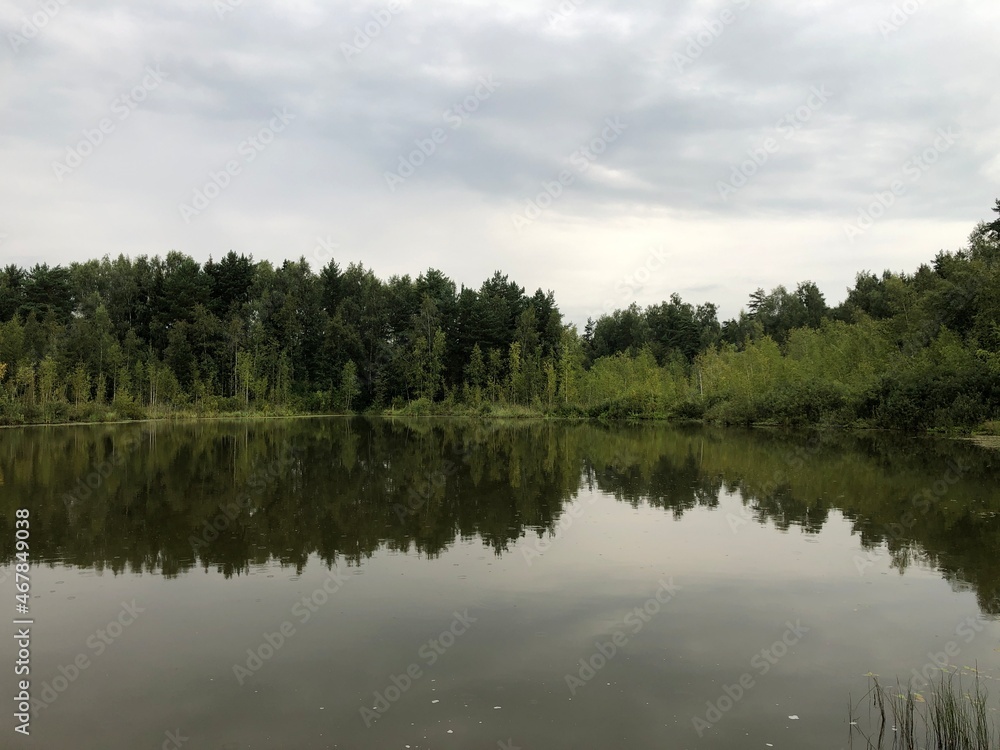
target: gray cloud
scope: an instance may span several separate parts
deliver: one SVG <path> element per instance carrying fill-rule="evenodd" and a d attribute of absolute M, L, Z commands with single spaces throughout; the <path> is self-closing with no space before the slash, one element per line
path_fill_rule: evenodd
<path fill-rule="evenodd" d="M 239 4 L 221 15 L 210 1 L 158 5 L 68 1 L 24 44 L 42 4 L 20 0 L 0 8 L 0 170 L 0 229 L 3 262 L 68 262 L 105 254 L 186 251 L 201 260 L 233 248 L 274 260 L 309 252 L 316 235 L 336 237 L 346 261 L 362 260 L 384 276 L 438 266 L 461 283 L 476 286 L 498 267 L 528 287 L 553 288 L 568 314 L 582 321 L 653 246 L 671 246 L 676 262 L 636 293 L 642 305 L 678 291 L 696 303 L 708 297 L 732 316 L 754 288 L 813 278 L 834 301 L 861 268 L 911 269 L 943 247 L 958 246 L 1000 193 L 1000 108 L 990 74 L 1000 61 L 993 39 L 1000 8 L 981 3 L 770 2 L 763 0 L 610 3 L 595 0 L 542 4 L 432 3 L 349 2 L 333 6 L 309 0 Z M 185 224 L 177 208 L 231 159 L 241 160 L 241 173 L 196 217 Z M 873 227 L 851 242 L 843 229 L 896 178 L 906 189 Z M 52 167 L 106 116 L 114 120 L 114 130 L 60 183 Z M 574 179 L 539 217 L 518 232 L 511 219 L 564 170 Z M 147 66 L 159 66 L 167 79 L 121 121 L 112 113 L 113 102 L 141 82 Z M 249 162 L 239 149 L 284 106 L 296 118 Z M 725 200 L 718 187 L 769 138 L 779 147 Z M 385 177 L 439 128 L 445 139 L 392 191 Z M 484 76 L 500 84 L 456 128 L 445 113 L 474 95 Z M 608 117 L 627 127 L 603 152 L 581 162 L 577 150 L 599 136 Z M 940 127 L 961 135 L 926 168 L 913 171 L 913 159 L 932 147 Z M 816 86 L 831 93 L 792 133 L 785 127 Z"/>

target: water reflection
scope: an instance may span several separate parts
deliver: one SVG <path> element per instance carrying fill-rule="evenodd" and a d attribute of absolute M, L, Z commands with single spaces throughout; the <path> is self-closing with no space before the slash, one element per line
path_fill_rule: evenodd
<path fill-rule="evenodd" d="M 0 430 L 0 511 L 10 532 L 0 537 L 0 564 L 12 562 L 14 509 L 32 508 L 32 553 L 35 560 L 117 572 L 158 572 L 171 577 L 200 566 L 234 577 L 275 559 L 301 572 L 310 556 L 358 565 L 381 548 L 435 557 L 460 540 L 480 539 L 498 555 L 511 551 L 522 536 L 549 534 L 582 488 L 595 489 L 632 505 L 660 508 L 678 518 L 694 507 L 718 508 L 723 495 L 738 494 L 743 511 L 726 513 L 734 534 L 748 524 L 769 524 L 783 531 L 797 525 L 810 535 L 819 532 L 835 509 L 848 518 L 866 551 L 854 559 L 859 571 L 883 554 L 901 571 L 916 563 L 936 568 L 956 588 L 973 587 L 984 612 L 1000 614 L 1000 489 L 995 481 L 997 455 L 960 442 L 873 434 L 805 433 L 533 422 L 481 423 L 452 420 L 391 421 L 358 418 L 90 426 Z"/>

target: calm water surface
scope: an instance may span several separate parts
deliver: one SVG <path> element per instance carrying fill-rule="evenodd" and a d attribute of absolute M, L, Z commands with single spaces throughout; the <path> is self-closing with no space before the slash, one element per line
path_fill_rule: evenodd
<path fill-rule="evenodd" d="M 847 748 L 847 705 L 868 690 L 867 673 L 917 682 L 939 674 L 937 663 L 970 675 L 975 666 L 995 697 L 1000 687 L 1000 455 L 957 442 L 884 436 L 560 424 L 310 419 L 0 430 L 0 588 L 14 618 L 14 510 L 31 510 L 31 688 L 35 704 L 30 739 L 14 734 L 8 709 L 0 748 L 452 748 L 545 750 L 563 748 Z M 14 644 L 8 636 L 0 647 L 7 695 L 15 693 Z"/>

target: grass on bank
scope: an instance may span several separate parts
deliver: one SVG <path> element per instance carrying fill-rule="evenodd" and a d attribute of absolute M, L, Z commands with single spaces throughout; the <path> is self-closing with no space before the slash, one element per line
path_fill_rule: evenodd
<path fill-rule="evenodd" d="M 413 417 L 436 416 L 487 418 L 541 418 L 557 416 L 539 409 L 522 405 L 484 402 L 478 405 L 465 404 L 452 401 L 433 402 L 425 398 L 421 398 L 401 406 L 387 408 L 376 413 L 387 416 Z"/>
<path fill-rule="evenodd" d="M 988 421 L 973 430 L 969 440 L 974 443 L 982 447 L 995 450 L 1000 450 L 1000 421 Z"/>
<path fill-rule="evenodd" d="M 984 422 L 977 428 L 973 430 L 973 436 L 979 436 L 986 437 L 990 436 L 995 437 L 1000 437 L 1000 421 L 993 420 Z"/>
<path fill-rule="evenodd" d="M 883 686 L 875 676 L 871 677 L 872 686 L 857 704 L 849 704 L 850 728 L 850 746 L 854 748 L 856 739 L 860 740 L 858 746 L 867 750 L 982 750 L 1000 750 L 1000 734 L 995 721 L 996 707 L 990 705 L 988 693 L 976 673 L 967 691 L 960 672 L 942 672 L 939 681 L 923 693 L 916 691 L 909 685 L 902 687 L 898 681 L 893 685 Z M 867 702 L 868 706 L 867 717 L 863 717 L 860 708 Z"/>
<path fill-rule="evenodd" d="M 191 404 L 180 406 L 171 405 L 156 407 L 142 406 L 132 403 L 101 404 L 91 402 L 78 405 L 63 403 L 49 405 L 50 408 L 36 407 L 30 409 L 6 410 L 0 418 L 0 426 L 56 425 L 75 424 L 98 424 L 128 422 L 204 419 L 244 419 L 274 417 L 318 416 L 318 414 L 298 408 L 270 405 L 247 407 L 239 403 L 223 404 Z M 347 413 L 351 412 L 330 412 L 326 415 Z"/>
<path fill-rule="evenodd" d="M 142 405 L 133 400 L 102 403 L 91 401 L 79 404 L 61 401 L 27 407 L 7 399 L 0 410 L 0 426 L 51 425 L 111 423 L 135 421 L 175 421 L 198 419 L 250 419 L 286 417 L 348 416 L 356 414 L 396 417 L 454 417 L 476 419 L 534 419 L 624 421 L 661 421 L 686 424 L 699 423 L 764 427 L 807 427 L 864 430 L 879 427 L 863 420 L 835 420 L 821 419 L 810 422 L 758 419 L 749 422 L 731 419 L 705 408 L 705 404 L 687 399 L 668 407 L 630 393 L 593 403 L 587 408 L 578 405 L 555 402 L 547 405 L 537 400 L 530 405 L 488 400 L 472 403 L 449 396 L 435 401 L 425 398 L 404 402 L 400 400 L 385 408 L 373 407 L 361 412 L 337 408 L 331 403 L 320 405 L 294 398 L 284 404 L 258 403 L 248 406 L 242 399 L 214 397 L 182 404 Z M 974 430 L 970 439 L 984 447 L 1000 450 L 1000 421 L 987 421 Z M 929 429 L 926 433 L 956 437 L 969 434 L 968 431 Z"/>

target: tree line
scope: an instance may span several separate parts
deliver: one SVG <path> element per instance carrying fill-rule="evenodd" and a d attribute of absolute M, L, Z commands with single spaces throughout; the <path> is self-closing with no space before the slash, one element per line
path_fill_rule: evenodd
<path fill-rule="evenodd" d="M 968 429 L 1000 416 L 1000 218 L 977 225 L 963 249 L 939 254 L 914 272 L 859 272 L 843 303 L 831 308 L 814 282 L 753 292 L 738 317 L 720 323 L 714 303 L 692 305 L 676 295 L 644 309 L 635 304 L 589 321 L 582 332 L 564 321 L 552 291 L 531 293 L 499 271 L 477 288 L 458 286 L 439 269 L 382 280 L 361 263 L 329 263 L 315 272 L 303 258 L 276 265 L 234 252 L 202 264 L 177 251 L 162 257 L 110 257 L 62 266 L 6 267 L 0 270 L 0 422 L 11 423 L 127 419 L 183 413 L 400 411 L 415 414 L 545 414 L 565 416 L 696 418 L 732 423 L 838 424 L 906 429 Z"/>

